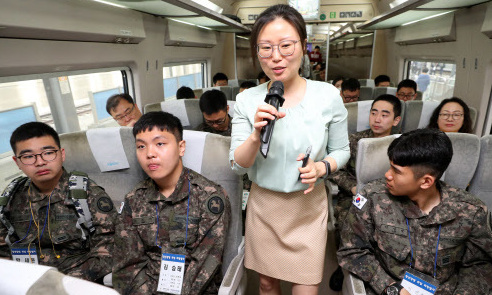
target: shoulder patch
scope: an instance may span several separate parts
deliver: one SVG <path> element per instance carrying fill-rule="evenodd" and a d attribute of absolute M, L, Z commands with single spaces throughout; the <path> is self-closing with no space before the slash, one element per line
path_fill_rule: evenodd
<path fill-rule="evenodd" d="M 112 211 L 114 207 L 113 204 L 112 200 L 108 197 L 106 196 L 102 196 L 97 199 L 97 207 L 101 212 L 105 212 L 106 213 Z"/>
<path fill-rule="evenodd" d="M 352 203 L 353 203 L 354 207 L 355 206 L 360 210 L 362 209 L 367 201 L 367 199 L 363 196 L 359 194 L 357 194 L 354 198 Z"/>
<path fill-rule="evenodd" d="M 207 204 L 207 210 L 214 214 L 221 214 L 224 210 L 224 206 L 225 206 L 223 198 L 222 198 L 218 195 L 213 195 L 208 199 Z"/>

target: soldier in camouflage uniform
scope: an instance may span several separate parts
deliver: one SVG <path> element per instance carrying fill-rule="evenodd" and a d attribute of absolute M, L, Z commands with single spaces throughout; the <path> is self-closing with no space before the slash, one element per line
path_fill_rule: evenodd
<path fill-rule="evenodd" d="M 232 124 L 232 118 L 228 114 L 229 108 L 225 94 L 219 90 L 214 89 L 204 92 L 200 98 L 199 105 L 204 118 L 204 122 L 195 128 L 196 131 L 208 132 L 225 136 L 231 136 Z"/>
<path fill-rule="evenodd" d="M 54 129 L 44 123 L 36 122 L 30 122 L 18 127 L 11 136 L 11 145 L 16 156 L 13 157 L 18 166 L 28 177 L 22 178 L 16 186 L 15 193 L 9 198 L 9 202 L 3 209 L 6 219 L 15 229 L 15 235 L 7 236 L 7 228 L 4 224 L 0 224 L 0 257 L 11 257 L 10 247 L 37 249 L 37 253 L 39 264 L 55 267 L 61 272 L 72 276 L 92 281 L 102 281 L 103 276 L 111 272 L 112 260 L 114 225 L 116 214 L 112 201 L 101 187 L 89 179 L 85 195 L 92 218 L 92 232 L 84 224 L 77 226 L 78 215 L 72 199 L 69 194 L 69 174 L 63 169 L 62 164 L 65 158 L 64 150 L 60 146 L 59 138 Z"/>
<path fill-rule="evenodd" d="M 135 125 L 133 131 L 136 138 L 137 156 L 139 162 L 150 178 L 140 183 L 126 196 L 122 212 L 118 219 L 115 242 L 113 274 L 113 286 L 123 294 L 156 294 L 161 264 L 161 254 L 166 253 L 185 255 L 185 271 L 181 294 L 217 294 L 220 286 L 222 257 L 230 218 L 230 203 L 224 190 L 218 185 L 208 180 L 199 174 L 183 166 L 181 157 L 185 154 L 185 143 L 182 139 L 182 126 L 178 119 L 169 113 L 151 112 L 144 115 Z"/>
<path fill-rule="evenodd" d="M 436 294 L 489 294 L 491 288 L 485 276 L 492 269 L 492 232 L 487 217 L 487 209 L 484 203 L 464 190 L 452 187 L 439 180 L 449 164 L 453 155 L 451 141 L 444 133 L 436 130 L 420 129 L 405 134 L 393 141 L 388 150 L 391 167 L 385 175 L 386 179 L 375 181 L 365 186 L 355 200 L 343 225 L 341 236 L 342 244 L 337 254 L 341 266 L 363 280 L 368 294 L 389 294 L 388 289 L 397 288 L 399 294 L 410 294 L 399 284 L 406 272 L 411 268 L 429 276 L 434 276 L 440 282 Z M 436 243 L 438 250 L 436 259 Z"/>
<path fill-rule="evenodd" d="M 349 135 L 350 149 L 350 158 L 346 166 L 331 175 L 329 179 L 336 183 L 339 189 L 339 193 L 337 197 L 337 203 L 335 207 L 335 218 L 339 224 L 344 219 L 349 209 L 352 202 L 352 198 L 356 192 L 356 158 L 358 150 L 358 141 L 363 138 L 371 138 L 382 137 L 390 135 L 393 127 L 398 125 L 401 119 L 401 104 L 398 98 L 392 95 L 384 94 L 375 99 L 372 104 L 369 119 L 369 129 Z"/>

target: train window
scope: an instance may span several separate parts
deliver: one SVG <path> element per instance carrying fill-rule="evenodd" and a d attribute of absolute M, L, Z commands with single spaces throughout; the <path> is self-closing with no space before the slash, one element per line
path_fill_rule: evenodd
<path fill-rule="evenodd" d="M 176 95 L 176 92 L 180 87 L 185 86 L 189 87 L 192 89 L 203 88 L 205 75 L 206 71 L 206 62 L 199 63 L 175 65 L 166 65 L 163 69 L 163 77 L 164 97 L 168 98 Z"/>
<path fill-rule="evenodd" d="M 423 94 L 422 100 L 433 100 L 440 101 L 446 98 L 449 98 L 453 96 L 456 75 L 456 63 L 448 61 L 437 61 L 407 60 L 407 69 L 406 78 L 411 79 L 417 82 L 417 90 L 422 92 Z"/>
<path fill-rule="evenodd" d="M 119 69 L 106 69 L 58 73 L 51 73 L 32 75 L 0 78 L 0 102 L 0 125 L 7 127 L 2 127 L 0 133 L 0 157 L 10 152 L 9 139 L 13 130 L 23 123 L 35 120 L 47 123 L 56 129 L 60 133 L 73 132 L 87 129 L 96 123 L 112 119 L 105 109 L 105 103 L 108 97 L 114 93 L 123 92 L 124 85 L 128 85 L 128 81 L 124 81 L 123 71 L 129 71 L 128 67 Z"/>

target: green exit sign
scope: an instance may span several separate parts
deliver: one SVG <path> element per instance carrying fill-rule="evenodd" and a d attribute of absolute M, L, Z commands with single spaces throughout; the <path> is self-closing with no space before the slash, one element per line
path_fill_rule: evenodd
<path fill-rule="evenodd" d="M 330 19 L 335 18 L 336 18 L 336 12 L 330 12 Z"/>

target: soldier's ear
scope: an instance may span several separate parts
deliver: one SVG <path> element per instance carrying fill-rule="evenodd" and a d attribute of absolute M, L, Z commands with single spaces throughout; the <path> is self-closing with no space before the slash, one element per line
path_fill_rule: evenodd
<path fill-rule="evenodd" d="M 424 174 L 420 179 L 420 188 L 424 190 L 431 188 L 435 183 L 436 179 L 435 177 L 429 174 Z"/>
<path fill-rule="evenodd" d="M 185 140 L 181 140 L 178 144 L 179 154 L 180 157 L 183 157 L 185 152 L 186 146 L 186 142 Z"/>

